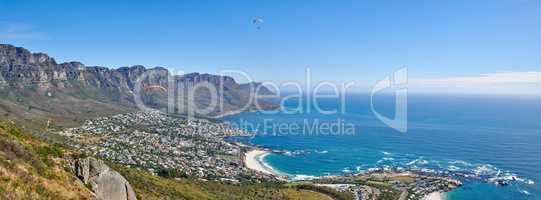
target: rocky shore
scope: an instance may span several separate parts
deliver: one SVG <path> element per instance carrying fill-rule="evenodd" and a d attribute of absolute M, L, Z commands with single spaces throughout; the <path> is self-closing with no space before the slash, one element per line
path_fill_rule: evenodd
<path fill-rule="evenodd" d="M 349 191 L 353 193 L 357 200 L 374 199 L 382 195 L 390 195 L 394 197 L 393 199 L 408 200 L 435 199 L 441 199 L 442 193 L 450 191 L 462 185 L 461 181 L 435 174 L 420 174 L 413 171 L 380 171 L 346 176 L 323 177 L 304 182 L 312 183 L 323 186 L 335 188 L 340 191 Z"/>
<path fill-rule="evenodd" d="M 317 186 L 330 188 L 339 192 L 351 192 L 356 200 L 374 200 L 381 196 L 392 196 L 392 199 L 409 200 L 438 200 L 443 199 L 443 193 L 450 191 L 462 185 L 461 181 L 440 174 L 411 170 L 387 170 L 379 169 L 363 173 L 338 176 L 329 176 L 313 177 L 309 179 L 294 179 L 291 177 L 286 177 L 289 184 L 308 184 Z M 262 158 L 274 151 L 257 148 L 245 153 L 244 164 L 249 169 L 274 176 L 280 179 L 280 175 L 263 163 Z"/>

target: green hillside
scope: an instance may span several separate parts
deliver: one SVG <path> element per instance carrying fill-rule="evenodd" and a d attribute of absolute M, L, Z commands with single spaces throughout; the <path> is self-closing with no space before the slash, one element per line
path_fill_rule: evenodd
<path fill-rule="evenodd" d="M 91 192 L 71 173 L 64 169 L 64 162 L 65 150 L 58 146 L 49 144 L 35 139 L 30 135 L 24 132 L 12 123 L 2 121 L 0 124 L 0 199 L 90 199 L 92 196 Z"/>
<path fill-rule="evenodd" d="M 53 145 L 35 138 L 30 134 L 23 131 L 10 121 L 0 120 L 0 199 L 92 199 L 92 193 L 71 171 L 66 164 L 66 159 L 70 157 L 77 157 L 77 152 L 58 145 Z M 294 199 L 330 199 L 328 195 L 308 190 L 303 190 L 293 187 L 275 183 L 261 184 L 230 184 L 219 182 L 188 179 L 182 179 L 174 180 L 152 175 L 147 172 L 110 163 L 110 166 L 122 174 L 130 183 L 136 192 L 138 199 L 228 199 Z"/>

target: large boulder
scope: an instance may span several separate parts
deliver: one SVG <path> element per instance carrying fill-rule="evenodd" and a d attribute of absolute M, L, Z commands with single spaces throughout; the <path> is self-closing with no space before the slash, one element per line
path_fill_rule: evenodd
<path fill-rule="evenodd" d="M 76 161 L 74 166 L 75 174 L 86 184 L 90 186 L 90 188 L 95 194 L 98 199 L 105 200 L 137 200 L 135 193 L 129 183 L 122 175 L 108 167 L 103 161 L 94 158 L 88 157 L 89 158 L 80 159 Z"/>

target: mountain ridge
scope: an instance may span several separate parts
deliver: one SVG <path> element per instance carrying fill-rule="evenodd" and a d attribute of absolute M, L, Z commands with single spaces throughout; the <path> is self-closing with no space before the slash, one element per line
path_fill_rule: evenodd
<path fill-rule="evenodd" d="M 0 44 L 0 114 L 7 116 L 13 114 L 28 120 L 32 120 L 32 114 L 40 118 L 71 118 L 78 122 L 85 118 L 113 114 L 135 110 L 142 107 L 156 109 L 181 114 L 186 114 L 201 107 L 213 105 L 212 97 L 217 96 L 219 105 L 206 113 L 197 115 L 208 117 L 222 116 L 225 114 L 257 109 L 255 105 L 254 91 L 250 87 L 261 83 L 237 83 L 232 77 L 200 73 L 192 73 L 181 75 L 173 75 L 164 67 L 147 68 L 141 65 L 135 65 L 130 67 L 110 68 L 99 66 L 85 66 L 82 62 L 74 61 L 57 63 L 55 59 L 44 53 L 34 53 L 24 48 L 6 44 Z M 277 108 L 276 104 L 266 100 L 256 100 L 265 109 Z M 201 89 L 197 87 L 206 84 L 216 88 L 216 91 Z M 174 110 L 170 106 L 170 94 L 175 94 Z M 267 95 L 273 93 L 263 86 L 260 93 Z"/>

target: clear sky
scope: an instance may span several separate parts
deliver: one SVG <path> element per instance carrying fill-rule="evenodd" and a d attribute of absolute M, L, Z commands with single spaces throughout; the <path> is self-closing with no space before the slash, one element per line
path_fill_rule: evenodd
<path fill-rule="evenodd" d="M 372 83 L 386 76 L 402 66 L 407 66 L 410 79 L 459 78 L 506 72 L 530 72 L 541 71 L 541 0 L 436 0 L 412 1 L 402 0 L 344 1 L 337 0 L 315 1 L 287 0 L 213 1 L 198 0 L 190 1 L 72 1 L 64 0 L 46 1 L 0 0 L 0 43 L 7 43 L 27 48 L 32 51 L 45 52 L 62 62 L 76 60 L 88 65 L 116 67 L 140 64 L 147 66 L 159 66 L 191 72 L 202 72 L 215 73 L 223 69 L 234 69 L 246 71 L 257 80 L 299 80 L 304 78 L 305 67 L 310 67 L 315 80 L 354 81 Z"/>

